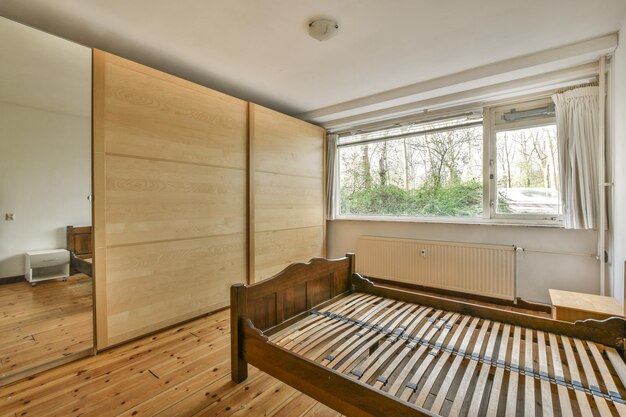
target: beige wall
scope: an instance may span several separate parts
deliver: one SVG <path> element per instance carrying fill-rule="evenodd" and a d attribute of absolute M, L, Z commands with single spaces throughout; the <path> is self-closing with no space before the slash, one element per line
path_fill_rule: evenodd
<path fill-rule="evenodd" d="M 91 225 L 91 205 L 87 198 L 91 191 L 91 51 L 87 48 L 0 17 L 0 278 L 25 274 L 23 254 L 27 251 L 65 247 L 65 225 L 81 226 Z M 15 213 L 15 221 L 5 221 L 5 213 Z"/>
<path fill-rule="evenodd" d="M 339 257 L 348 252 L 355 252 L 357 236 L 366 235 L 476 243 L 514 245 L 530 249 L 550 250 L 594 254 L 597 246 L 597 233 L 588 231 L 575 231 L 553 228 L 508 226 L 444 224 L 429 223 L 371 221 L 336 220 L 327 222 L 328 250 L 328 257 Z M 517 295 L 528 300 L 549 303 L 548 289 L 553 288 L 599 294 L 599 273 L 596 260 L 591 257 L 574 256 L 526 252 L 518 255 L 518 272 Z"/>

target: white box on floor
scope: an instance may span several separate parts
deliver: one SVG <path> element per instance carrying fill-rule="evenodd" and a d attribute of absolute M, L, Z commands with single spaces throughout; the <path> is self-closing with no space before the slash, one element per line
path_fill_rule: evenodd
<path fill-rule="evenodd" d="M 25 277 L 27 281 L 34 285 L 40 281 L 61 278 L 68 279 L 70 270 L 70 256 L 69 251 L 62 249 L 53 249 L 51 250 L 30 251 L 25 254 Z"/>

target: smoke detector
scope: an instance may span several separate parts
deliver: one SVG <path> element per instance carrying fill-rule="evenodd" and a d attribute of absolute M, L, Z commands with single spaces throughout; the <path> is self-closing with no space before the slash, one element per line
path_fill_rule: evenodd
<path fill-rule="evenodd" d="M 320 41 L 325 41 L 333 37 L 337 34 L 339 27 L 336 21 L 329 19 L 317 19 L 310 22 L 309 25 L 308 32 L 311 37 Z"/>

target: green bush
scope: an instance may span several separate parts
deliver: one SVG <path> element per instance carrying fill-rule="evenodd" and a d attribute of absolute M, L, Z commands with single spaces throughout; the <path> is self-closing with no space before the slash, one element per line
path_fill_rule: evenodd
<path fill-rule="evenodd" d="M 477 216 L 482 214 L 482 184 L 478 181 L 472 180 L 467 182 L 448 186 L 425 186 L 417 189 L 407 190 L 393 185 L 379 186 L 353 192 L 345 189 L 341 189 L 341 213 L 357 215 L 395 215 L 400 216 L 404 215 L 421 216 Z"/>

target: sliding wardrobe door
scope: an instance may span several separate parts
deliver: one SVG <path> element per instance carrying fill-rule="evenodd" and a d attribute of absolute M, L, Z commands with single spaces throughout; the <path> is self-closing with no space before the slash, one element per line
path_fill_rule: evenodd
<path fill-rule="evenodd" d="M 251 215 L 251 252 L 254 256 L 250 263 L 250 278 L 257 281 L 268 278 L 295 262 L 307 262 L 310 258 L 325 256 L 324 172 L 325 132 L 322 128 L 251 103 L 250 108 L 250 162 L 253 187 L 250 194 L 251 205 L 254 209 Z"/>
<path fill-rule="evenodd" d="M 0 17 L 0 211 L 2 215 L 0 222 L 0 386 L 93 353 L 93 313 L 91 265 L 92 194 L 91 181 L 91 69 L 92 56 L 91 49 Z"/>
<path fill-rule="evenodd" d="M 248 106 L 245 102 L 101 51 L 94 50 L 94 219 L 95 229 L 97 344 L 100 349 L 228 305 L 230 284 L 246 281 L 247 242 L 246 217 Z"/>

